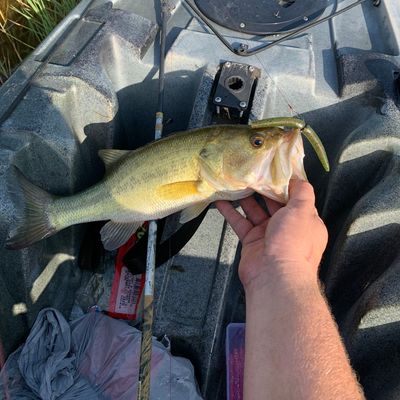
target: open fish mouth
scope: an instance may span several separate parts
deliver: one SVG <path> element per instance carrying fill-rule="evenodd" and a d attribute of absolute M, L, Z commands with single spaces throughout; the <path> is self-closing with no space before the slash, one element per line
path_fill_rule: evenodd
<path fill-rule="evenodd" d="M 252 188 L 258 193 L 285 204 L 289 198 L 289 183 L 291 179 L 295 179 L 308 180 L 303 166 L 304 152 L 303 143 L 300 130 L 295 129 L 287 132 L 283 135 L 279 144 L 273 149 L 269 150 L 255 174 L 256 178 L 256 183 Z"/>

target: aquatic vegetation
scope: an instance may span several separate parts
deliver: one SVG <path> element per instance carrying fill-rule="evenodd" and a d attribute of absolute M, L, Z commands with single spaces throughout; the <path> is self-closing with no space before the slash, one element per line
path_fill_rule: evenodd
<path fill-rule="evenodd" d="M 44 40 L 53 29 L 68 13 L 80 0 L 0 0 L 0 85 L 6 80 L 20 63 L 40 42 Z"/>

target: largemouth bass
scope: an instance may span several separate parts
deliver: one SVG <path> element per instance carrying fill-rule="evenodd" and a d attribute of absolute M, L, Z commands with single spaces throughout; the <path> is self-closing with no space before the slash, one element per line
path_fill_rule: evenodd
<path fill-rule="evenodd" d="M 184 223 L 196 217 L 211 203 L 218 199 L 238 200 L 255 192 L 284 203 L 288 200 L 288 181 L 293 178 L 306 179 L 303 163 L 304 152 L 300 129 L 285 130 L 279 127 L 259 128 L 241 125 L 220 125 L 206 127 L 172 135 L 132 151 L 120 150 L 100 150 L 99 155 L 106 166 L 106 174 L 102 181 L 75 195 L 64 197 L 56 197 L 33 185 L 18 172 L 25 210 L 17 227 L 5 244 L 7 248 L 16 249 L 26 247 L 71 225 L 100 220 L 109 220 L 101 230 L 103 245 L 108 250 L 113 250 L 124 244 L 144 221 L 162 218 L 182 210 L 180 222 Z M 318 155 L 327 163 L 326 153 Z"/>

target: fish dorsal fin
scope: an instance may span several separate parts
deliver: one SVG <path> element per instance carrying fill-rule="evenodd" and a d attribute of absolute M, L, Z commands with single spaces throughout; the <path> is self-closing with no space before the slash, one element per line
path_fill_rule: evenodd
<path fill-rule="evenodd" d="M 117 161 L 130 152 L 130 150 L 123 150 L 107 149 L 103 149 L 98 151 L 98 155 L 102 160 L 107 170 Z"/>
<path fill-rule="evenodd" d="M 110 251 L 118 248 L 127 242 L 130 238 L 142 224 L 142 222 L 130 222 L 124 223 L 113 221 L 111 220 L 103 226 L 100 231 L 101 237 L 102 242 L 105 249 Z"/>
<path fill-rule="evenodd" d="M 195 218 L 202 213 L 202 211 L 210 204 L 207 202 L 202 202 L 193 205 L 181 211 L 179 223 L 183 224 L 190 221 Z"/>

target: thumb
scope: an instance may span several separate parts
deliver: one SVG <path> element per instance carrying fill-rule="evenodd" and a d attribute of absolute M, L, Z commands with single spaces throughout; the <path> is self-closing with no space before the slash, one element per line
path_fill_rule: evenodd
<path fill-rule="evenodd" d="M 314 190 L 311 184 L 305 181 L 300 180 L 296 179 L 297 180 L 291 180 L 289 184 L 289 203 L 296 201 L 306 202 L 312 206 L 314 206 L 315 200 Z"/>

